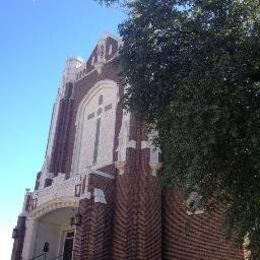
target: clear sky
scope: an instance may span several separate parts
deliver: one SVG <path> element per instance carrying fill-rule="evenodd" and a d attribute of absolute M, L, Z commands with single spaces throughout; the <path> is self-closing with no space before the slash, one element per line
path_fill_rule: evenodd
<path fill-rule="evenodd" d="M 85 61 L 103 32 L 109 32 L 117 36 L 117 26 L 126 16 L 118 9 L 112 9 L 100 6 L 92 0 L 0 0 L 0 102 L 0 225 L 0 260 L 9 260 L 12 246 L 11 232 L 16 224 L 17 218 L 22 206 L 25 187 L 33 188 L 36 174 L 40 169 L 43 162 L 50 122 L 52 106 L 55 99 L 61 78 L 61 74 L 65 60 L 70 56 L 81 56 Z"/>

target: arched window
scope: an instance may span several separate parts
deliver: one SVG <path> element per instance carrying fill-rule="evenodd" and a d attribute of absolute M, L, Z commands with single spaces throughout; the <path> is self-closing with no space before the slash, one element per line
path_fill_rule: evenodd
<path fill-rule="evenodd" d="M 72 170 L 72 174 L 83 173 L 86 168 L 93 167 L 100 168 L 113 163 L 113 152 L 114 142 L 115 126 L 116 114 L 117 96 L 118 88 L 116 83 L 112 81 L 102 81 L 97 83 L 84 98 L 79 107 L 76 124 L 77 128 L 74 149 Z"/>

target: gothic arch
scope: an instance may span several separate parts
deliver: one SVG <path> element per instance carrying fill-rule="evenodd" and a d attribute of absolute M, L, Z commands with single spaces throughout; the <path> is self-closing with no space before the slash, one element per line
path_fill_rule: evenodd
<path fill-rule="evenodd" d="M 62 198 L 58 198 L 50 201 L 41 205 L 35 209 L 31 212 L 30 213 L 28 217 L 32 219 L 37 219 L 45 215 L 46 214 L 51 212 L 57 209 L 66 208 L 77 208 L 79 204 L 79 198 L 73 197 L 71 198 L 66 197 Z"/>
<path fill-rule="evenodd" d="M 112 125 L 108 127 L 109 131 L 113 132 L 113 138 L 109 138 L 114 140 L 115 126 L 115 114 L 117 104 L 119 99 L 118 86 L 116 82 L 111 80 L 101 80 L 94 85 L 88 92 L 84 97 L 79 105 L 75 124 L 76 126 L 76 131 L 72 163 L 72 170 L 71 168 L 72 175 L 80 174 L 82 170 L 81 155 L 84 143 L 84 134 L 86 130 L 86 124 L 88 124 L 88 118 L 86 118 L 86 114 L 90 114 L 89 116 L 96 116 L 96 119 L 99 115 L 101 110 L 97 111 L 97 107 L 100 106 L 100 96 L 102 96 L 102 101 L 108 97 L 112 98 L 111 102 L 113 106 L 113 115 L 111 119 L 111 123 Z M 98 99 L 98 104 L 96 108 L 91 108 L 91 103 L 94 99 Z M 113 162 L 107 159 L 106 161 L 105 159 L 106 165 Z M 105 107 L 103 107 L 103 112 L 105 112 Z M 90 134 L 88 138 L 92 138 Z M 100 163 L 96 166 L 101 166 Z M 91 127 L 94 128 L 93 124 Z M 92 114 L 89 113 L 93 112 Z"/>

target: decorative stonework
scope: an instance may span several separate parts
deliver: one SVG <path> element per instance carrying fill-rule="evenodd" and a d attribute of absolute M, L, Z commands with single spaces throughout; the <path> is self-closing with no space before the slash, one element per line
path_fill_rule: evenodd
<path fill-rule="evenodd" d="M 158 163 L 160 162 L 156 163 L 149 163 L 149 164 L 151 168 L 152 172 L 151 175 L 156 177 L 157 176 L 157 172 L 162 168 L 162 163 Z"/>
<path fill-rule="evenodd" d="M 130 140 L 129 130 L 130 126 L 130 114 L 125 112 L 126 113 L 123 113 L 122 125 L 121 128 L 118 138 L 119 142 L 117 150 L 118 154 L 118 160 L 119 162 L 123 162 L 126 161 L 126 150 L 128 146 L 128 144 Z"/>
<path fill-rule="evenodd" d="M 91 56 L 89 63 L 90 67 L 87 66 L 87 63 L 79 67 L 77 73 L 76 79 L 78 80 L 88 76 L 93 73 L 97 71 L 99 73 L 97 74 L 101 74 L 105 65 L 115 59 L 118 55 L 120 47 L 123 45 L 122 40 L 119 38 L 106 33 L 101 37 L 96 47 L 96 49 Z M 107 46 L 107 41 L 111 42 L 109 46 Z"/>
<path fill-rule="evenodd" d="M 19 216 L 21 217 L 26 216 L 27 216 L 28 212 L 28 204 L 29 198 L 31 194 L 30 189 L 27 188 L 25 191 L 24 199 L 23 204 L 22 211 Z"/>
<path fill-rule="evenodd" d="M 105 57 L 106 51 L 106 37 L 102 37 L 99 41 L 97 45 L 97 60 L 94 64 L 95 69 L 97 70 L 98 74 L 100 74 L 102 73 L 102 69 L 106 61 Z"/>
<path fill-rule="evenodd" d="M 50 201 L 60 198 L 65 198 L 74 197 L 75 195 L 75 186 L 81 184 L 81 179 L 82 181 L 83 176 L 79 175 L 72 176 L 71 178 L 67 179 L 65 178 L 65 174 L 60 173 L 57 177 L 53 178 L 53 182 L 51 186 L 44 188 L 42 188 L 31 193 L 30 193 L 32 200 L 33 201 L 37 200 L 37 207 L 41 206 L 41 205 L 49 202 Z M 33 206 L 33 204 L 31 201 L 31 206 Z M 32 207 L 33 209 L 36 207 Z"/>
<path fill-rule="evenodd" d="M 126 162 L 126 156 L 127 148 L 137 149 L 136 148 L 136 141 L 132 140 L 130 140 L 130 113 L 125 111 L 123 111 L 122 125 L 121 126 L 120 132 L 118 138 L 119 142 L 118 143 L 117 154 L 118 152 L 118 161 L 114 163 L 116 167 L 119 171 L 119 175 L 123 175 L 124 173 Z"/>
<path fill-rule="evenodd" d="M 155 132 L 151 132 L 153 133 L 148 134 L 148 141 L 150 149 L 150 163 L 159 163 L 159 155 L 161 152 L 160 148 L 154 144 L 154 141 L 155 139 L 158 135 L 158 133 L 154 131 Z"/>
<path fill-rule="evenodd" d="M 152 133 L 148 134 L 148 141 L 145 141 L 145 140 L 141 142 L 141 149 L 149 149 L 150 151 L 150 159 L 149 163 L 151 170 L 152 177 L 153 176 L 157 176 L 157 172 L 161 169 L 163 165 L 161 161 L 160 163 L 160 155 L 161 151 L 159 147 L 155 146 L 154 141 L 154 140 L 158 134 L 155 132 L 150 132 Z"/>
<path fill-rule="evenodd" d="M 70 207 L 75 201 L 77 202 L 79 198 L 82 199 L 84 198 L 91 199 L 91 193 L 87 191 L 88 189 L 88 179 L 90 174 L 101 176 L 105 178 L 113 180 L 114 178 L 113 174 L 111 174 L 98 170 L 93 169 L 89 169 L 82 175 L 75 175 L 66 180 L 65 175 L 61 173 L 52 179 L 53 181 L 52 185 L 32 192 L 26 190 L 23 209 L 21 215 L 26 216 L 29 214 L 30 217 L 34 216 L 37 217 L 42 214 L 43 214 L 49 210 L 52 210 L 59 207 Z M 97 199 L 95 199 L 99 202 L 105 203 L 105 197 L 101 198 L 101 193 L 96 193 Z M 28 196 L 30 196 L 30 201 L 28 211 L 26 210 L 28 200 Z M 51 172 L 48 176 L 52 176 Z M 69 204 L 65 203 L 69 200 Z M 82 189 L 84 185 L 84 190 Z"/>
<path fill-rule="evenodd" d="M 116 110 L 118 99 L 118 86 L 116 82 L 109 80 L 102 80 L 95 84 L 90 90 L 81 102 L 79 106 L 76 121 L 76 134 L 73 154 L 72 173 L 74 175 L 83 172 L 88 168 L 101 168 L 107 165 L 111 165 L 113 162 L 113 152 L 115 129 L 115 122 Z M 100 105 L 99 100 L 100 96 L 103 96 L 103 101 Z M 93 114 L 93 116 L 89 116 Z"/>
<path fill-rule="evenodd" d="M 61 208 L 76 208 L 78 207 L 80 198 L 75 197 L 73 198 L 63 197 L 65 198 L 60 198 L 54 199 L 46 203 L 45 203 L 38 207 L 36 209 L 29 213 L 28 217 L 34 219 L 36 219 L 54 210 Z"/>
<path fill-rule="evenodd" d="M 73 83 L 76 81 L 76 77 L 78 70 L 84 63 L 84 62 L 81 58 L 75 57 L 71 57 L 67 59 L 64 68 L 62 81 L 62 85 L 64 85 L 67 83 Z"/>
<path fill-rule="evenodd" d="M 125 172 L 126 161 L 117 161 L 116 163 L 115 161 L 115 166 L 118 170 L 118 174 L 121 175 L 123 175 Z"/>
<path fill-rule="evenodd" d="M 94 202 L 97 203 L 107 204 L 106 197 L 105 199 L 105 194 L 103 190 L 95 188 L 94 191 L 94 195 L 93 193 L 94 197 Z"/>

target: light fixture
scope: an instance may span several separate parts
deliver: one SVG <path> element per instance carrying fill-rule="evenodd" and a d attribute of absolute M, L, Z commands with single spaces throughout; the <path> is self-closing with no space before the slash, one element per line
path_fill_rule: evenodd
<path fill-rule="evenodd" d="M 74 217 L 73 215 L 70 219 L 70 225 L 73 226 L 81 226 L 82 221 L 82 217 L 80 213 L 76 213 Z"/>
<path fill-rule="evenodd" d="M 43 248 L 43 252 L 45 253 L 49 252 L 49 242 L 45 242 Z"/>

